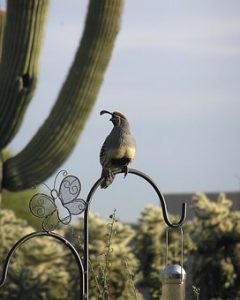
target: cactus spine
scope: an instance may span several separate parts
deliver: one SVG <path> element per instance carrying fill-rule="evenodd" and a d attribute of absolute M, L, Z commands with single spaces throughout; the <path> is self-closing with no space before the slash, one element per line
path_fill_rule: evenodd
<path fill-rule="evenodd" d="M 16 156 L 4 162 L 3 171 L 3 186 L 10 190 L 22 190 L 41 182 L 50 176 L 64 161 L 73 149 L 91 111 L 95 103 L 100 86 L 103 80 L 103 76 L 109 62 L 114 45 L 115 38 L 119 30 L 119 26 L 123 3 L 123 0 L 114 1 L 110 0 L 103 0 L 99 1 L 91 0 L 89 4 L 85 27 L 81 41 L 74 60 L 66 79 L 61 89 L 56 102 L 49 116 L 33 138 L 25 148 Z M 15 112 L 14 119 L 18 119 L 18 114 Z M 29 2 L 36 2 L 32 0 Z"/>

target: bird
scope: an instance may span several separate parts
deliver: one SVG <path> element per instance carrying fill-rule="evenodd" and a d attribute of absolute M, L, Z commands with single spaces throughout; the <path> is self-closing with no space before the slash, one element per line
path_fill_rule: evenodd
<path fill-rule="evenodd" d="M 112 112 L 112 113 L 106 110 L 101 110 L 100 115 L 106 114 L 110 114 L 111 116 L 110 120 L 113 124 L 113 128 L 109 135 L 106 138 L 101 148 L 100 153 L 100 162 L 102 166 L 102 171 L 101 178 L 105 178 L 101 183 L 101 188 L 107 188 L 113 181 L 115 176 L 113 171 L 123 170 L 126 178 L 128 171 L 128 165 L 134 160 L 136 152 L 136 143 L 134 138 L 130 131 L 129 123 L 126 117 L 121 113 L 116 111 Z"/>

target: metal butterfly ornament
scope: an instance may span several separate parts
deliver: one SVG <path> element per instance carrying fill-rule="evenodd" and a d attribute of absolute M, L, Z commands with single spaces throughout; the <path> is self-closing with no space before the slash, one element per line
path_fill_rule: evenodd
<path fill-rule="evenodd" d="M 55 178 L 54 187 L 52 190 L 48 188 L 50 191 L 50 195 L 42 193 L 38 193 L 33 196 L 30 201 L 29 206 L 32 213 L 34 216 L 44 219 L 42 225 L 43 230 L 47 231 L 47 232 L 55 230 L 59 223 L 66 225 L 70 223 L 73 215 L 79 215 L 84 211 L 86 206 L 86 202 L 82 199 L 78 198 L 81 190 L 81 184 L 79 180 L 76 176 L 72 175 L 67 175 L 67 171 L 60 171 Z M 56 186 L 57 179 L 60 173 L 61 173 L 65 176 L 62 180 L 57 191 Z"/>

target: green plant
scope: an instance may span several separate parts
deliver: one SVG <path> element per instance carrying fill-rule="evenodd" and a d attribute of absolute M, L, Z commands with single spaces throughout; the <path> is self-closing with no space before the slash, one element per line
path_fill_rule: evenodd
<path fill-rule="evenodd" d="M 3 162 L 2 187 L 14 191 L 29 188 L 47 179 L 64 161 L 73 149 L 95 103 L 108 64 L 110 60 L 116 36 L 119 30 L 120 17 L 122 12 L 123 0 L 114 1 L 110 0 L 104 0 L 100 1 L 90 0 L 83 35 L 72 65 L 70 69 L 53 108 L 46 120 L 26 147 L 17 155 Z M 2 51 L 0 69 L 0 150 L 4 149 L 13 138 L 19 129 L 26 109 L 34 93 L 37 83 L 39 61 L 50 0 L 23 0 L 19 1 L 9 0 L 7 8 L 6 23 L 0 22 L 0 30 L 2 34 L 4 26 L 4 38 L 0 39 Z"/>
<path fill-rule="evenodd" d="M 189 272 L 193 275 L 192 281 L 201 289 L 201 297 L 204 299 L 218 298 L 229 299 L 239 299 L 240 295 L 240 257 L 239 253 L 240 247 L 240 211 L 231 211 L 232 201 L 226 198 L 225 194 L 220 194 L 217 202 L 211 201 L 205 194 L 197 194 L 194 198 L 192 209 L 194 210 L 196 217 L 191 223 L 190 230 L 190 234 L 196 247 L 191 252 L 189 256 Z"/>
<path fill-rule="evenodd" d="M 12 192 L 7 190 L 3 190 L 2 195 L 2 203 L 1 208 L 4 209 L 9 209 L 13 210 L 16 216 L 17 217 L 21 219 L 26 220 L 30 226 L 34 227 L 35 230 L 41 230 L 42 228 L 42 220 L 39 218 L 37 218 L 30 213 L 29 206 L 29 202 L 32 196 L 37 193 L 38 189 L 27 189 L 27 190 L 16 192 Z"/>
<path fill-rule="evenodd" d="M 108 299 L 109 295 L 109 288 L 110 290 L 109 284 L 109 280 L 110 280 L 109 276 L 111 264 L 111 259 L 110 255 L 113 250 L 112 245 L 112 240 L 114 233 L 114 224 L 117 222 L 115 212 L 116 214 L 116 210 L 114 210 L 113 214 L 108 217 L 112 220 L 108 223 L 108 227 L 109 227 L 107 235 L 106 248 L 104 254 L 103 252 L 104 257 L 104 261 L 103 265 L 100 265 L 101 276 L 102 286 L 103 287 L 101 292 L 100 293 L 100 298 L 104 299 Z M 98 277 L 95 279 L 98 280 Z"/>
<path fill-rule="evenodd" d="M 194 295 L 196 295 L 196 299 L 199 300 L 200 298 L 200 288 L 197 287 L 193 285 L 192 287 Z"/>
<path fill-rule="evenodd" d="M 2 45 L 3 38 L 5 25 L 5 11 L 0 9 L 0 61 L 1 61 Z"/>
<path fill-rule="evenodd" d="M 136 287 L 136 282 L 135 284 L 136 278 L 135 280 L 136 274 L 134 274 L 132 269 L 130 268 L 128 259 L 127 258 L 123 258 L 123 264 L 126 271 L 126 277 L 128 288 L 128 289 L 132 295 L 132 299 L 138 300 L 142 299 L 142 295 L 139 292 Z"/>
<path fill-rule="evenodd" d="M 29 241 L 20 247 L 16 252 L 10 262 L 8 275 L 6 283 L 0 290 L 0 297 L 2 300 L 17 299 L 28 300 L 35 299 L 39 299 L 61 300 L 70 299 L 69 281 L 71 281 L 71 274 L 68 272 L 65 257 L 68 253 L 64 247 L 56 241 L 48 237 L 40 237 Z M 28 225 L 26 221 L 16 217 L 13 211 L 1 209 L 0 214 L 0 238 L 1 240 L 0 255 L 1 260 L 5 259 L 6 256 L 11 247 L 22 237 L 34 231 L 32 227 Z M 2 277 L 2 269 L 0 266 L 0 273 Z"/>
<path fill-rule="evenodd" d="M 141 213 L 136 230 L 136 234 L 133 242 L 135 253 L 141 263 L 137 272 L 141 275 L 141 279 L 139 283 L 140 286 L 149 292 L 151 299 L 159 299 L 161 295 L 161 273 L 166 265 L 166 226 L 164 222 L 161 207 L 147 205 Z M 168 263 L 176 263 L 180 264 L 181 258 L 181 241 L 180 232 L 177 230 L 171 230 L 169 233 L 168 258 Z M 194 246 L 188 234 L 188 225 L 184 225 L 184 262 L 186 262 L 187 254 Z M 177 216 L 170 215 L 170 217 L 173 221 Z"/>
<path fill-rule="evenodd" d="M 42 220 L 38 218 L 37 218 L 30 213 L 29 206 L 29 202 L 33 195 L 39 192 L 36 186 L 35 188 L 29 189 L 22 191 L 14 192 L 3 189 L 2 194 L 2 201 L 0 208 L 5 209 L 13 210 L 17 218 L 23 219 L 27 221 L 29 225 L 34 227 L 37 231 L 42 229 Z M 3 153 L 4 161 L 12 156 L 10 151 L 5 150 Z"/>
<path fill-rule="evenodd" d="M 120 300 L 131 299 L 136 299 L 136 294 L 139 300 L 141 299 L 140 295 L 134 286 L 135 280 L 135 275 L 138 263 L 129 243 L 134 235 L 134 231 L 128 226 L 116 220 L 115 212 L 110 215 L 110 222 L 102 220 L 98 214 L 90 214 L 89 217 L 89 235 L 90 273 L 90 281 L 89 296 L 91 300 L 98 299 L 116 299 Z M 79 250 L 82 254 L 82 240 L 78 233 L 83 231 L 83 227 L 82 220 L 80 218 L 80 223 L 73 228 L 67 230 L 67 237 L 74 240 Z M 74 264 L 70 266 L 74 269 Z"/>

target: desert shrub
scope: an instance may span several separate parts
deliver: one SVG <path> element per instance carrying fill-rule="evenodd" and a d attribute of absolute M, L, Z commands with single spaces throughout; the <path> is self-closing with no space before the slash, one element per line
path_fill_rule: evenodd
<path fill-rule="evenodd" d="M 99 214 L 89 214 L 89 252 L 90 264 L 89 268 L 90 272 L 89 293 L 90 300 L 99 299 L 142 299 L 134 285 L 136 270 L 138 266 L 138 262 L 129 244 L 134 234 L 133 229 L 129 226 L 123 224 L 116 219 L 115 213 L 110 216 L 109 222 L 100 218 Z M 80 253 L 82 253 L 83 242 L 82 241 L 83 220 L 81 218 L 77 225 L 67 230 L 67 237 L 73 241 L 79 249 Z"/>
<path fill-rule="evenodd" d="M 168 260 L 166 263 L 166 226 L 163 219 L 162 210 L 160 207 L 150 205 L 145 207 L 141 213 L 136 230 L 137 231 L 134 240 L 134 247 L 136 255 L 140 262 L 138 273 L 141 274 L 141 278 L 139 285 L 144 289 L 148 290 L 151 297 L 151 299 L 160 299 L 161 291 L 161 273 L 167 264 L 181 263 L 181 239 L 179 230 L 169 230 Z M 188 233 L 188 223 L 184 227 L 184 262 L 186 262 L 187 254 L 194 246 Z M 178 220 L 179 216 L 170 216 L 171 220 Z"/>
<path fill-rule="evenodd" d="M 43 299 L 53 300 L 62 299 L 68 299 L 68 284 L 70 280 L 70 275 L 66 269 L 65 257 L 66 253 L 65 249 L 56 241 L 48 237 L 39 237 L 27 242 L 16 251 L 13 258 L 10 263 L 9 273 L 4 287 L 0 289 L 0 299 L 22 299 L 26 300 L 34 299 Z M 3 261 L 11 247 L 22 237 L 34 231 L 32 227 L 28 225 L 26 221 L 16 217 L 13 211 L 9 210 L 0 210 L 0 241 L 1 239 L 0 255 L 1 261 Z"/>
<path fill-rule="evenodd" d="M 192 209 L 194 210 L 196 216 L 191 223 L 189 235 L 190 234 L 196 247 L 189 256 L 189 271 L 192 275 L 192 280 L 194 284 L 200 287 L 202 299 L 220 298 L 223 299 L 240 299 L 240 215 L 240 211 L 231 211 L 232 201 L 226 198 L 225 194 L 220 194 L 217 202 L 213 202 L 205 194 L 197 194 L 194 198 Z"/>

